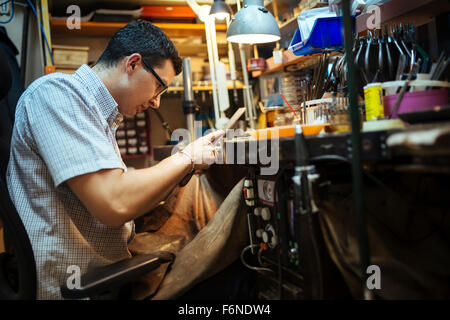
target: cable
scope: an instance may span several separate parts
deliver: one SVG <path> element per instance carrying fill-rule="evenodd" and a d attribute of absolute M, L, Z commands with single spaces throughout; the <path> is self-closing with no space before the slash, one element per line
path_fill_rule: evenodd
<path fill-rule="evenodd" d="M 14 17 L 14 0 L 8 0 L 2 3 L 0 3 L 0 7 L 1 6 L 8 4 L 10 1 L 11 3 L 12 10 L 11 14 L 11 17 L 6 21 L 0 21 L 1 24 L 6 24 L 10 22 L 11 22 Z"/>
<path fill-rule="evenodd" d="M 250 245 L 246 247 L 242 250 L 240 257 L 242 263 L 248 268 L 252 270 L 259 271 L 264 271 L 275 272 L 271 269 L 262 267 L 257 267 L 251 266 L 245 262 L 244 257 L 244 252 L 253 247 L 259 247 L 259 245 Z"/>
<path fill-rule="evenodd" d="M 263 249 L 261 246 L 259 250 L 258 251 L 257 256 L 258 262 L 261 264 L 259 265 L 263 265 L 263 263 L 261 259 L 261 256 Z"/>
<path fill-rule="evenodd" d="M 44 30 L 42 23 L 39 18 L 36 10 L 34 6 L 30 0 L 27 0 L 28 3 L 32 9 L 33 12 L 39 22 L 40 28 L 46 44 L 51 58 L 52 63 L 54 66 L 54 60 L 52 52 Z"/>

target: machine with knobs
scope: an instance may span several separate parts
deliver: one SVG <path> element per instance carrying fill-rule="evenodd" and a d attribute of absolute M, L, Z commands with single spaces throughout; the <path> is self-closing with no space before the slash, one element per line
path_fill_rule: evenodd
<path fill-rule="evenodd" d="M 262 267 L 267 267 L 277 272 L 281 268 L 285 278 L 289 279 L 290 287 L 293 291 L 288 293 L 288 296 L 294 299 L 302 299 L 302 277 L 301 258 L 299 252 L 299 234 L 295 231 L 298 227 L 295 215 L 293 202 L 294 200 L 292 177 L 294 173 L 293 170 L 286 170 L 274 176 L 250 175 L 244 182 L 244 188 L 243 192 L 248 211 L 249 236 L 252 248 L 252 252 L 255 257 L 257 256 Z"/>
<path fill-rule="evenodd" d="M 306 162 L 282 163 L 276 175 L 269 176 L 260 174 L 261 170 L 258 166 L 251 166 L 244 182 L 243 193 L 247 210 L 247 218 L 250 243 L 251 255 L 240 254 L 246 266 L 258 272 L 265 293 L 263 298 L 272 299 L 321 299 L 333 297 L 340 294 L 335 289 L 337 284 L 343 281 L 327 251 L 319 224 L 320 207 L 315 200 L 317 190 L 321 184 L 320 175 L 315 166 Z M 302 155 L 306 154 L 303 147 Z"/>

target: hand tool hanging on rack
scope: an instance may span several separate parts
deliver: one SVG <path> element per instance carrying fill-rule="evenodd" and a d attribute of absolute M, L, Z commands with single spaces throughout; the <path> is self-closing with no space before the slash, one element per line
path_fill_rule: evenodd
<path fill-rule="evenodd" d="M 412 57 L 410 53 L 410 49 L 405 41 L 404 35 L 404 31 L 403 24 L 400 23 L 398 27 L 396 26 L 395 25 L 394 32 L 395 32 L 394 37 L 397 41 L 399 45 L 403 51 L 407 56 L 407 64 L 409 64 Z"/>
<path fill-rule="evenodd" d="M 415 28 L 413 24 L 400 24 L 398 25 L 386 25 L 382 28 L 368 31 L 367 36 L 355 40 L 355 44 L 352 51 L 355 57 L 354 62 L 358 71 L 357 88 L 359 93 L 363 92 L 362 88 L 369 83 L 390 81 L 406 79 L 410 73 L 406 71 L 411 64 L 418 64 L 418 70 L 415 66 L 412 76 L 414 80 L 418 72 L 427 72 L 430 59 L 429 55 L 416 43 L 415 36 Z M 340 74 L 344 73 L 345 68 L 345 64 L 337 63 L 337 69 Z M 345 76 L 340 76 L 341 84 Z M 416 61 L 411 63 L 413 55 Z"/>
<path fill-rule="evenodd" d="M 338 79 L 337 83 L 338 85 L 338 90 L 342 92 L 346 91 L 345 90 L 346 82 L 346 54 L 344 51 L 344 55 L 341 58 L 337 65 L 337 69 Z"/>
<path fill-rule="evenodd" d="M 384 27 L 383 39 L 383 43 L 384 51 L 386 54 L 386 66 L 384 76 L 385 79 L 393 79 L 395 75 L 394 72 L 394 59 L 397 59 L 393 56 L 392 49 L 392 39 L 389 37 L 388 32 L 388 27 L 386 24 Z"/>
<path fill-rule="evenodd" d="M 396 112 L 402 100 L 410 81 L 411 81 L 413 76 L 417 71 L 419 68 L 419 63 L 415 63 L 415 45 L 413 45 L 413 47 L 411 51 L 411 62 L 410 67 L 407 78 L 397 97 L 396 101 L 393 107 L 389 116 L 389 119 L 393 118 L 392 117 Z"/>
<path fill-rule="evenodd" d="M 403 72 L 404 67 L 405 68 L 408 63 L 409 53 L 404 51 L 404 50 L 400 44 L 399 34 L 397 26 L 393 26 L 391 30 L 392 39 L 399 56 L 399 57 L 396 70 L 401 70 L 402 72 L 400 75 L 400 77 Z M 398 77 L 398 72 L 397 75 Z"/>
<path fill-rule="evenodd" d="M 339 57 L 333 57 L 332 59 L 334 60 L 331 68 L 329 72 L 324 85 L 323 92 L 325 92 L 334 91 L 329 87 L 333 87 L 333 84 L 336 78 L 336 74 L 335 72 L 336 66 L 339 60 Z M 327 69 L 324 70 L 327 71 Z"/>
<path fill-rule="evenodd" d="M 313 84 L 312 82 L 313 89 L 311 99 L 318 99 L 322 98 L 323 94 L 327 91 L 329 83 L 329 75 L 327 74 L 330 57 L 325 53 L 323 56 L 319 57 L 319 60 L 314 70 L 313 77 Z"/>
<path fill-rule="evenodd" d="M 377 47 L 376 45 L 378 56 L 377 55 L 378 61 L 378 63 L 377 70 L 373 79 L 372 82 L 383 81 L 384 81 L 384 74 L 383 76 L 384 70 L 384 53 L 381 36 L 381 29 L 375 29 L 374 32 L 375 37 L 374 38 L 377 43 Z"/>

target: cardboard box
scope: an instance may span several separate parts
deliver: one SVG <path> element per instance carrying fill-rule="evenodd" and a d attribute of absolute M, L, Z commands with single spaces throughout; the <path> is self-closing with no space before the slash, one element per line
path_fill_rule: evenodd
<path fill-rule="evenodd" d="M 53 45 L 53 54 L 55 67 L 58 69 L 76 69 L 82 65 L 88 63 L 88 59 L 89 47 L 71 46 Z"/>

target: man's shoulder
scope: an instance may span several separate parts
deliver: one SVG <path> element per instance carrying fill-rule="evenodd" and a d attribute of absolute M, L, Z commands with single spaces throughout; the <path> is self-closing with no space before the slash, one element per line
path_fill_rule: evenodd
<path fill-rule="evenodd" d="M 48 93 L 49 90 L 59 91 L 63 91 L 67 90 L 69 92 L 73 90 L 78 91 L 83 90 L 83 88 L 76 79 L 73 74 L 68 74 L 56 72 L 41 77 L 32 82 L 29 86 L 25 91 L 24 94 L 32 95 L 36 94 L 40 95 L 43 94 Z"/>
<path fill-rule="evenodd" d="M 75 103 L 77 106 L 89 104 L 89 95 L 85 88 L 73 74 L 53 73 L 41 77 L 32 82 L 24 92 L 18 102 L 16 110 L 16 115 L 21 112 L 26 112 L 30 114 L 39 113 L 45 113 L 48 108 L 61 111 L 68 108 L 72 108 Z M 57 104 L 58 108 L 54 108 Z"/>

